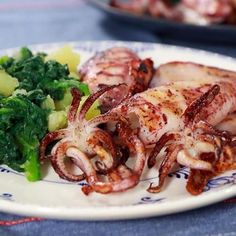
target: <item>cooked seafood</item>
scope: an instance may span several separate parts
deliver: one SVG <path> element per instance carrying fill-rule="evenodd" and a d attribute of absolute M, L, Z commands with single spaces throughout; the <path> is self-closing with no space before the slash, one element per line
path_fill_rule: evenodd
<path fill-rule="evenodd" d="M 199 77 L 201 79 L 210 79 L 213 81 L 224 79 L 228 80 L 229 79 L 233 81 L 236 81 L 236 73 L 231 71 L 203 65 L 191 62 L 172 61 L 172 62 L 167 63 L 163 64 L 158 67 L 152 80 L 150 84 L 151 89 L 152 88 L 167 84 L 172 82 L 181 81 L 199 81 Z"/>
<path fill-rule="evenodd" d="M 157 157 L 162 149 L 166 152 L 159 171 L 159 183 L 157 187 L 149 186 L 148 192 L 159 192 L 162 188 L 167 175 L 176 162 L 190 168 L 190 174 L 187 184 L 187 190 L 192 194 L 198 194 L 202 192 L 208 180 L 214 176 L 224 171 L 235 168 L 235 158 L 232 151 L 235 141 L 230 133 L 216 130 L 214 126 L 218 124 L 231 113 L 236 111 L 236 86 L 235 73 L 191 63 L 174 63 L 173 70 L 169 71 L 171 63 L 161 66 L 157 73 L 165 73 L 161 76 L 169 80 L 169 84 L 149 89 L 125 100 L 121 104 L 104 114 L 87 121 L 83 118 L 93 102 L 105 93 L 117 88 L 125 88 L 124 84 L 103 88 L 91 96 L 83 105 L 81 111 L 77 113 L 80 97 L 77 91 L 73 90 L 73 100 L 68 117 L 69 123 L 68 128 L 46 135 L 41 144 L 41 158 L 44 159 L 46 146 L 54 140 L 61 140 L 54 145 L 51 154 L 50 159 L 55 170 L 62 178 L 73 181 L 78 181 L 86 177 L 88 185 L 83 187 L 84 193 L 88 194 L 93 191 L 102 193 L 106 193 L 123 191 L 137 185 L 147 160 L 149 169 L 155 165 Z M 176 79 L 181 78 L 181 71 L 179 77 L 175 66 L 186 66 L 190 69 L 185 72 L 193 70 L 198 73 L 195 80 L 173 82 L 171 73 L 176 74 Z M 69 157 L 80 168 L 83 173 L 77 176 L 70 173 L 66 168 L 64 161 L 65 156 Z M 126 161 L 130 156 L 134 156 L 135 163 L 133 168 L 129 167 Z M 106 130 L 99 125 L 106 123 Z M 151 148 L 151 154 L 147 158 L 147 152 Z M 153 87 L 156 82 L 152 82 Z M 163 70 L 166 66 L 167 70 Z"/>
<path fill-rule="evenodd" d="M 173 61 L 159 66 L 155 73 L 155 74 L 150 84 L 151 89 L 152 88 L 168 84 L 172 82 L 183 81 L 197 81 L 201 78 L 211 79 L 215 80 L 224 79 L 231 79 L 236 81 L 236 73 L 231 71 L 203 65 L 191 62 L 187 62 Z M 236 136 L 236 112 L 228 115 L 225 119 L 216 126 L 217 129 L 227 131 Z"/>
<path fill-rule="evenodd" d="M 105 114 L 88 121 L 85 119 L 85 115 L 92 103 L 99 97 L 106 92 L 118 87 L 123 87 L 127 85 L 118 85 L 116 86 L 106 87 L 91 95 L 82 106 L 80 111 L 77 112 L 80 101 L 80 95 L 77 89 L 72 90 L 73 99 L 70 110 L 68 114 L 68 127 L 64 129 L 47 134 L 41 142 L 40 153 L 42 163 L 46 158 L 50 158 L 53 167 L 59 176 L 70 181 L 79 181 L 84 179 L 85 177 L 89 185 L 82 188 L 85 194 L 87 194 L 92 191 L 103 193 L 122 191 L 132 187 L 138 183 L 139 177 L 144 166 L 146 157 L 144 147 L 142 143 L 128 126 L 124 131 L 123 127 L 126 123 L 122 122 L 118 114 Z M 114 146 L 114 143 L 109 133 L 97 127 L 100 124 L 109 121 L 120 121 L 121 136 L 130 135 L 126 142 L 131 145 L 137 156 L 134 171 L 127 167 L 124 163 L 127 159 L 125 150 L 119 149 Z M 78 176 L 67 171 L 64 160 L 65 156 L 70 157 L 74 163 L 76 165 L 84 172 Z M 59 140 L 52 149 L 50 157 L 45 156 L 46 146 L 55 140 Z M 107 174 L 110 181 L 106 182 L 102 182 L 99 178 L 98 174 Z M 96 155 L 100 158 L 93 163 L 90 158 L 94 157 Z"/>
<path fill-rule="evenodd" d="M 122 10 L 128 11 L 133 13 L 142 15 L 143 14 L 149 14 L 154 17 L 165 18 L 175 20 L 181 20 L 181 12 L 177 9 L 175 4 L 171 3 L 171 1 L 167 0 L 133 0 L 124 2 L 116 0 L 111 0 L 110 3 L 111 6 L 118 8 Z"/>
<path fill-rule="evenodd" d="M 107 92 L 100 100 L 102 104 L 102 111 L 104 112 L 109 110 L 117 105 L 124 97 L 132 95 L 136 93 L 141 92 L 147 89 L 154 72 L 153 63 L 151 59 L 147 59 L 141 60 L 136 53 L 127 48 L 121 47 L 115 47 L 99 53 L 87 61 L 79 71 L 82 80 L 88 84 L 90 89 L 93 93 L 98 91 L 101 88 L 108 85 L 114 85 L 124 83 L 127 85 L 125 89 L 124 86 L 122 89 L 116 88 L 112 92 Z"/>
<path fill-rule="evenodd" d="M 189 23 L 197 24 L 202 25 L 206 25 L 220 23 L 225 23 L 236 24 L 236 4 L 235 0 L 181 0 L 177 1 L 163 0 L 133 0 L 127 1 L 111 0 L 110 5 L 117 8 L 137 14 L 148 14 L 154 17 L 163 18 Z"/>

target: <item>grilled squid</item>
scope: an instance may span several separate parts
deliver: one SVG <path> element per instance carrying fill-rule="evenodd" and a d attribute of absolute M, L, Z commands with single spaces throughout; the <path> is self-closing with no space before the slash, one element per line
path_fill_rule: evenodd
<path fill-rule="evenodd" d="M 92 92 L 96 92 L 100 89 L 105 86 L 115 85 L 124 83 L 128 86 L 122 88 L 118 87 L 113 89 L 112 92 L 108 92 L 100 98 L 102 112 L 105 112 L 116 106 L 122 100 L 126 97 L 134 95 L 136 93 L 141 92 L 147 89 L 154 72 L 153 63 L 151 59 L 147 59 L 141 60 L 136 53 L 127 48 L 121 47 L 114 47 L 99 53 L 87 61 L 82 67 L 79 72 L 83 81 L 87 84 Z"/>
<path fill-rule="evenodd" d="M 127 125 L 125 119 L 121 121 L 119 114 L 105 114 L 88 121 L 84 118 L 86 114 L 93 102 L 105 93 L 117 88 L 126 87 L 125 84 L 107 87 L 102 89 L 90 96 L 81 107 L 80 112 L 78 109 L 81 99 L 81 95 L 77 89 L 72 89 L 73 100 L 68 115 L 68 127 L 60 130 L 49 133 L 43 139 L 40 146 L 40 157 L 42 164 L 47 159 L 49 159 L 56 173 L 62 178 L 67 180 L 76 182 L 86 179 L 88 183 L 88 186 L 83 187 L 84 194 L 94 191 L 102 193 L 117 192 L 123 191 L 136 185 L 142 172 L 145 162 L 146 155 L 144 146 L 137 136 Z M 136 161 L 133 169 L 129 168 L 125 163 L 128 157 L 126 148 L 116 147 L 109 133 L 98 127 L 98 125 L 110 121 L 119 122 L 122 130 L 125 125 L 126 127 L 125 131 L 121 130 L 121 136 L 129 135 L 129 143 L 132 147 L 132 152 L 136 157 Z M 66 165 L 66 156 L 81 170 L 82 174 L 74 174 L 69 172 Z M 46 155 L 46 149 L 49 144 L 58 141 L 52 149 L 50 155 Z M 108 181 L 103 181 L 105 177 Z"/>
<path fill-rule="evenodd" d="M 157 160 L 162 162 L 159 171 L 159 183 L 155 186 L 149 186 L 148 191 L 154 193 L 159 192 L 163 187 L 166 178 L 174 165 L 178 164 L 190 168 L 190 174 L 187 184 L 187 190 L 192 194 L 196 195 L 202 192 L 209 179 L 227 170 L 236 168 L 233 151 L 235 144 L 235 138 L 229 132 L 216 130 L 215 126 L 230 114 L 236 111 L 236 86 L 235 73 L 191 63 L 186 65 L 198 72 L 198 79 L 175 81 L 171 80 L 171 70 L 169 71 L 170 81 L 164 85 L 152 88 L 127 98 L 114 108 L 103 114 L 87 121 L 85 115 L 89 108 L 95 100 L 117 89 L 125 89 L 128 85 L 122 84 L 102 88 L 90 96 L 79 111 L 80 94 L 76 89 L 72 90 L 73 99 L 68 116 L 68 127 L 64 129 L 47 134 L 41 143 L 40 152 L 42 161 L 47 158 L 51 161 L 53 167 L 60 177 L 72 181 L 79 181 L 85 178 L 88 184 L 81 189 L 86 195 L 92 192 L 107 193 L 124 191 L 137 185 L 147 162 L 148 168 L 155 168 Z M 81 171 L 80 175 L 73 174 L 66 168 L 65 161 L 67 156 Z M 50 155 L 45 154 L 47 146 L 54 140 L 58 141 L 52 148 Z M 134 163 L 128 162 L 131 157 Z"/>
<path fill-rule="evenodd" d="M 188 62 L 173 61 L 159 66 L 156 71 L 154 76 L 150 84 L 152 88 L 178 81 L 197 81 L 201 78 L 217 80 L 225 79 L 228 80 L 236 81 L 236 73 L 231 71 L 202 65 L 196 63 Z M 224 130 L 229 132 L 235 135 L 236 133 L 236 113 L 232 113 L 227 116 L 223 121 L 217 124 L 216 128 L 223 131 Z"/>

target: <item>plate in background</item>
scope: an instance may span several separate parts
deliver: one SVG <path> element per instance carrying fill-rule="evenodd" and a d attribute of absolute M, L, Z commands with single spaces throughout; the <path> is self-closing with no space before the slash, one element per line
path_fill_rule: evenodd
<path fill-rule="evenodd" d="M 236 25 L 228 25 L 224 24 L 204 26 L 185 23 L 175 22 L 170 20 L 151 17 L 152 16 L 140 15 L 132 14 L 132 13 L 120 10 L 109 5 L 109 0 L 89 0 L 91 3 L 99 9 L 102 10 L 109 16 L 124 23 L 124 22 L 129 23 L 135 27 L 142 27 L 148 30 L 151 30 L 157 33 L 162 34 L 176 38 L 181 38 L 185 40 L 187 39 L 200 40 L 219 42 L 228 42 L 236 44 Z"/>

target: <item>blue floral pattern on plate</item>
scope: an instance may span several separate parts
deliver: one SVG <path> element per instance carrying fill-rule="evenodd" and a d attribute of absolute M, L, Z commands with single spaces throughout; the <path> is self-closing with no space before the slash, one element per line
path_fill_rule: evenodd
<path fill-rule="evenodd" d="M 1 199 L 9 201 L 14 201 L 12 197 L 13 197 L 13 195 L 9 193 L 2 193 L 0 196 Z"/>
<path fill-rule="evenodd" d="M 154 204 L 162 202 L 162 201 L 166 199 L 164 198 L 155 198 L 148 196 L 144 197 L 142 197 L 139 202 L 138 202 L 133 205 L 148 204 Z"/>

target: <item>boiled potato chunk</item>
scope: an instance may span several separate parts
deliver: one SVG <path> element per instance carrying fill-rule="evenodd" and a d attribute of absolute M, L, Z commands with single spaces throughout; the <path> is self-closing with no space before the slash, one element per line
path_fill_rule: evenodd
<path fill-rule="evenodd" d="M 8 74 L 3 70 L 0 70 L 0 95 L 6 96 L 10 96 L 19 85 L 19 83 L 17 79 L 13 77 Z"/>
<path fill-rule="evenodd" d="M 79 75 L 74 72 L 70 72 L 69 77 L 71 77 L 76 80 L 80 80 L 80 79 Z"/>
<path fill-rule="evenodd" d="M 51 95 L 47 95 L 46 99 L 42 102 L 41 107 L 43 109 L 55 110 L 55 106 L 54 101 L 50 96 Z"/>
<path fill-rule="evenodd" d="M 62 100 L 56 101 L 55 100 L 55 104 L 56 110 L 65 110 L 69 105 L 70 107 L 70 105 L 72 101 L 72 97 L 70 89 L 67 89 Z"/>
<path fill-rule="evenodd" d="M 56 110 L 64 110 L 68 111 L 70 104 L 71 106 L 72 99 L 73 99 L 71 94 L 69 90 L 65 93 L 65 94 L 63 99 L 55 102 L 56 108 Z M 96 101 L 95 101 L 88 111 L 85 117 L 88 121 L 89 120 L 99 115 L 100 113 L 99 104 L 98 100 Z M 83 96 L 81 99 L 80 105 L 78 110 L 80 110 L 83 104 L 88 97 L 89 96 Z"/>
<path fill-rule="evenodd" d="M 50 114 L 48 118 L 48 129 L 50 132 L 66 127 L 67 123 L 67 115 L 66 111 L 54 111 L 51 113 Z"/>
<path fill-rule="evenodd" d="M 101 114 L 99 107 L 99 103 L 97 99 L 90 108 L 86 114 L 85 118 L 87 119 L 85 120 L 89 120 Z M 82 105 L 88 97 L 89 96 L 83 96 L 81 100 L 81 104 L 79 108 L 80 109 Z"/>
<path fill-rule="evenodd" d="M 76 73 L 77 71 L 77 67 L 80 62 L 80 56 L 79 54 L 74 52 L 70 46 L 67 45 L 63 47 L 48 55 L 45 59 L 46 61 L 50 60 L 54 60 L 62 64 L 67 64 L 70 72 L 72 72 Z"/>

